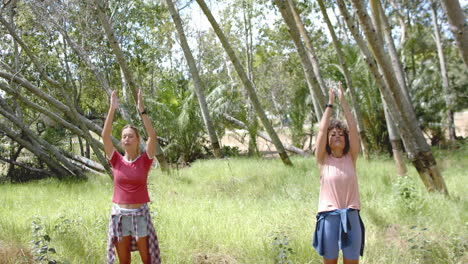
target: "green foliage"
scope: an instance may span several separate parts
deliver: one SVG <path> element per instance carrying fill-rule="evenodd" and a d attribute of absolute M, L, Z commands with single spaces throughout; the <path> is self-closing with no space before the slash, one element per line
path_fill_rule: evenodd
<path fill-rule="evenodd" d="M 287 235 L 283 232 L 274 232 L 269 235 L 272 239 L 273 241 L 272 243 L 273 249 L 275 256 L 275 263 L 278 264 L 290 264 L 294 263 L 290 260 L 290 256 L 295 253 L 294 252 L 290 245 L 290 240 Z"/>
<path fill-rule="evenodd" d="M 38 216 L 33 216 L 33 219 L 31 223 L 32 240 L 31 243 L 33 244 L 32 251 L 35 257 L 35 263 L 60 264 L 66 264 L 70 263 L 66 261 L 64 262 L 59 261 L 54 257 L 57 252 L 56 252 L 55 248 L 51 247 L 50 248 L 51 238 L 46 232 L 44 224 L 42 223 L 42 219 Z"/>
<path fill-rule="evenodd" d="M 165 79 L 161 80 L 156 98 L 149 100 L 150 103 L 148 108 L 155 123 L 158 133 L 169 140 L 169 144 L 164 148 L 167 158 L 172 162 L 190 162 L 197 158 L 203 153 L 202 147 L 206 142 L 203 137 L 204 133 L 204 125 L 201 117 L 198 103 L 193 90 L 190 86 L 189 81 L 180 75 L 167 75 Z"/>

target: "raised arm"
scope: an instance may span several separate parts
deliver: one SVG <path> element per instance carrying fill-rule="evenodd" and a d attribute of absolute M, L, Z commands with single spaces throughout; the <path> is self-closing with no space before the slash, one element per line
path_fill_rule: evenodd
<path fill-rule="evenodd" d="M 103 140 L 104 148 L 104 150 L 108 159 L 110 159 L 114 151 L 114 147 L 111 139 L 112 125 L 116 109 L 118 108 L 119 102 L 117 94 L 115 90 L 114 90 L 111 95 L 110 104 L 109 110 L 105 121 L 101 136 Z"/>
<path fill-rule="evenodd" d="M 326 150 L 328 129 L 332 112 L 332 109 L 335 97 L 333 90 L 333 85 L 330 85 L 329 92 L 329 98 L 328 103 L 319 125 L 319 129 L 316 140 L 316 150 L 315 150 L 317 162 L 320 166 L 323 163 L 324 159 L 327 154 Z"/>
<path fill-rule="evenodd" d="M 146 146 L 146 150 L 148 157 L 153 158 L 155 154 L 156 146 L 156 140 L 157 136 L 155 131 L 148 116 L 145 111 L 143 103 L 142 94 L 140 89 L 138 92 L 138 106 L 137 104 L 138 111 L 141 115 L 142 120 L 148 136 L 148 138 Z"/>
<path fill-rule="evenodd" d="M 360 146 L 359 137 L 357 126 L 354 118 L 346 102 L 344 95 L 344 92 L 341 83 L 339 83 L 339 97 L 340 103 L 343 109 L 346 120 L 348 126 L 349 134 L 349 141 L 350 147 L 349 152 L 355 164 L 358 157 L 359 151 Z"/>

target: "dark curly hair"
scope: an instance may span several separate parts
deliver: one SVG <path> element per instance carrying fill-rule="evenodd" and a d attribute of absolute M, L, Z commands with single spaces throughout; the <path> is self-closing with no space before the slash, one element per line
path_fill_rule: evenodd
<path fill-rule="evenodd" d="M 327 131 L 327 137 L 326 150 L 328 154 L 331 154 L 331 149 L 329 145 L 329 131 L 335 128 L 339 129 L 339 130 L 343 131 L 345 139 L 345 146 L 343 150 L 343 155 L 347 154 L 349 150 L 350 146 L 349 139 L 349 133 L 348 129 L 346 125 L 343 121 L 334 119 L 333 118 L 330 122 L 330 124 Z"/>

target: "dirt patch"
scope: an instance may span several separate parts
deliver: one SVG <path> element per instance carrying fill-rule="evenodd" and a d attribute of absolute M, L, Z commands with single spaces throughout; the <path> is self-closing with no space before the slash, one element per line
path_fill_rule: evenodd
<path fill-rule="evenodd" d="M 236 130 L 226 131 L 221 140 L 222 147 L 223 146 L 237 147 L 241 155 L 248 153 L 248 149 L 250 137 L 249 136 L 247 130 L 240 129 Z M 257 137 L 257 144 L 259 152 L 261 153 L 263 157 L 279 157 L 276 151 L 274 144 L 260 137 Z M 291 136 L 288 128 L 281 129 L 277 129 L 278 136 L 283 144 L 288 144 L 292 145 Z M 304 138 L 304 143 L 302 147 L 303 150 L 307 151 L 309 146 L 310 141 L 310 137 Z"/>
<path fill-rule="evenodd" d="M 462 137 L 464 138 L 468 136 L 468 110 L 463 110 L 465 111 L 458 112 L 454 114 L 454 119 L 456 134 L 458 137 Z"/>
<path fill-rule="evenodd" d="M 232 256 L 220 253 L 215 253 L 211 254 L 205 253 L 199 253 L 195 254 L 193 259 L 193 263 L 198 264 L 235 264 L 238 262 Z"/>
<path fill-rule="evenodd" d="M 34 263 L 33 261 L 33 257 L 29 251 L 29 250 L 17 244 L 9 244 L 2 241 L 0 241 L 0 264 L 30 264 Z"/>

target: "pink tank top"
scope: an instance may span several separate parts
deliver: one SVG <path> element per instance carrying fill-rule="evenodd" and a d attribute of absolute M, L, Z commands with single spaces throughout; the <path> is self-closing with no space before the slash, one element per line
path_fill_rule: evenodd
<path fill-rule="evenodd" d="M 133 161 L 127 161 L 119 152 L 115 151 L 109 161 L 113 169 L 114 183 L 114 192 L 112 200 L 114 203 L 125 204 L 137 204 L 151 202 L 148 194 L 147 183 L 148 174 L 152 164 L 153 160 L 149 158 L 146 152 L 143 152 L 138 158 Z"/>
<path fill-rule="evenodd" d="M 318 208 L 318 212 L 333 211 L 331 210 L 350 208 L 360 210 L 360 200 L 358 186 L 358 182 L 352 158 L 349 154 L 347 154 L 340 158 L 336 158 L 331 155 L 327 155 L 325 158 L 324 163 L 320 168 L 320 191 Z"/>

